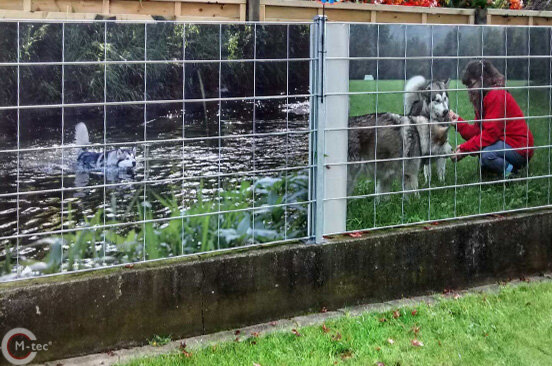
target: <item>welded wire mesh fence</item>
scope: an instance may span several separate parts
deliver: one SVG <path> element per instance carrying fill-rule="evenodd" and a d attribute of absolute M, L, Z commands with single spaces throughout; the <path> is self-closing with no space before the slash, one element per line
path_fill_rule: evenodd
<path fill-rule="evenodd" d="M 2 21 L 0 27 L 0 162 L 0 281 L 83 270 L 278 241 L 310 239 L 320 242 L 327 235 L 546 207 L 550 205 L 551 117 L 551 36 L 549 27 L 510 27 L 332 23 L 318 17 L 313 23 L 219 23 L 72 21 Z M 482 71 L 475 77 L 466 77 L 467 65 L 475 63 Z M 486 71 L 497 70 L 494 79 L 485 79 Z M 81 138 L 84 124 L 89 139 Z"/>
<path fill-rule="evenodd" d="M 348 166 L 349 178 L 347 195 L 326 197 L 326 201 L 346 202 L 346 216 L 345 231 L 364 230 L 545 207 L 550 205 L 550 65 L 551 61 L 550 32 L 549 27 L 524 27 L 348 24 L 349 54 L 326 60 L 347 60 L 349 64 L 349 90 L 325 95 L 348 96 L 350 121 L 346 127 L 326 128 L 326 134 L 348 133 L 349 151 L 342 154 L 342 160 L 331 163 L 330 167 Z M 453 111 L 462 118 L 458 122 L 455 115 L 444 118 L 442 111 Z M 426 83 L 408 83 L 418 75 L 424 76 Z M 387 112 L 409 117 L 399 119 L 382 114 Z M 363 174 L 351 174 L 368 167 Z M 419 105 L 411 110 L 412 100 Z"/>
<path fill-rule="evenodd" d="M 308 237 L 310 156 L 309 93 L 309 24 L 265 24 L 91 21 L 3 21 L 0 25 L 0 75 L 3 87 L 0 93 L 0 230 L 1 280 L 90 269 L 261 243 Z M 78 123 L 84 123 L 89 140 L 76 137 Z"/>

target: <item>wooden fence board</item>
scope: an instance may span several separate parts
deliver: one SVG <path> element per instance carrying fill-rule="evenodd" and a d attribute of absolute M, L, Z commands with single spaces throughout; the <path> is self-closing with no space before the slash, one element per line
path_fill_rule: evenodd
<path fill-rule="evenodd" d="M 473 23 L 473 19 L 468 15 L 441 14 L 427 14 L 427 23 L 432 24 L 469 24 Z"/>
<path fill-rule="evenodd" d="M 181 8 L 182 6 L 181 20 L 183 16 L 187 19 L 193 18 L 205 20 L 240 20 L 240 8 L 239 4 L 235 4 L 193 3 L 182 3 Z"/>
<path fill-rule="evenodd" d="M 55 1 L 49 0 L 32 0 L 30 3 L 31 7 L 31 11 L 61 12 L 74 13 L 102 13 L 103 2 L 96 0 L 88 1 L 84 0 L 80 1 L 66 0 L 59 0 Z"/>
<path fill-rule="evenodd" d="M 174 3 L 154 1 L 141 1 L 143 2 L 128 0 L 110 0 L 110 14 L 118 15 L 119 14 L 128 14 L 153 15 L 162 16 L 169 19 L 175 17 L 174 8 Z"/>
<path fill-rule="evenodd" d="M 92 19 L 98 14 L 115 16 L 119 19 L 151 19 L 151 16 L 161 16 L 167 19 L 194 20 L 246 20 L 246 0 L 152 0 L 148 1 L 128 0 L 0 0 L 0 11 L 2 18 L 25 19 L 25 18 L 36 19 L 46 18 L 55 19 Z M 14 13 L 6 13 L 6 11 L 21 11 Z"/>
<path fill-rule="evenodd" d="M 279 7 L 266 7 L 266 5 L 261 5 L 265 10 L 264 16 L 261 15 L 261 20 L 272 21 L 282 21 L 286 20 L 297 21 L 311 21 L 318 13 L 317 8 L 301 8 Z"/>
<path fill-rule="evenodd" d="M 0 0 L 0 9 L 3 10 L 24 10 L 24 4 L 22 0 Z"/>

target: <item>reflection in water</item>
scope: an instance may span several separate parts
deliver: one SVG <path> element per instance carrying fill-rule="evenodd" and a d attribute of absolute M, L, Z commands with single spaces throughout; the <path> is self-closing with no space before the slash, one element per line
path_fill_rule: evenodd
<path fill-rule="evenodd" d="M 198 191 L 201 186 L 204 199 L 215 199 L 221 188 L 238 186 L 246 179 L 250 181 L 254 177 L 244 172 L 308 165 L 308 102 L 302 100 L 296 103 L 278 105 L 282 119 L 244 120 L 238 117 L 249 113 L 236 110 L 233 117 L 221 121 L 221 130 L 225 138 L 194 138 L 205 136 L 202 124 L 191 124 L 182 131 L 182 114 L 174 112 L 148 121 L 146 127 L 148 143 L 137 144 L 137 166 L 133 171 L 107 169 L 106 173 L 79 169 L 76 163 L 78 151 L 74 148 L 61 149 L 58 138 L 46 139 L 40 136 L 48 136 L 48 122 L 34 133 L 27 131 L 32 148 L 56 148 L 21 153 L 19 161 L 19 232 L 26 235 L 19 240 L 19 257 L 29 265 L 19 268 L 32 276 L 50 261 L 57 260 L 52 253 L 59 246 L 50 236 L 32 236 L 38 233 L 63 229 L 81 228 L 105 222 L 129 223 L 129 227 L 124 227 L 117 232 L 132 233 L 132 222 L 143 219 L 138 207 L 151 207 L 153 218 L 169 217 L 168 208 L 151 198 L 158 196 L 175 198 L 181 211 L 198 201 Z M 17 153 L 0 154 L 0 194 L 17 193 Z M 14 236 L 17 231 L 17 198 L 13 195 L 0 200 L 0 237 Z M 109 264 L 110 254 L 122 249 L 106 246 L 98 235 L 94 251 L 104 252 L 102 265 Z M 16 246 L 16 239 L 0 239 L 2 249 L 0 261 L 9 256 Z M 98 264 L 97 258 L 81 259 L 79 269 Z M 91 142 L 100 141 L 102 132 L 91 130 Z M 90 126 L 98 126 L 97 121 L 87 120 L 84 115 L 79 117 Z M 158 140 L 182 139 L 182 135 L 191 140 L 168 142 L 154 142 Z M 68 249 L 59 245 L 61 259 Z M 120 135 L 124 134 L 125 123 L 121 123 Z M 72 142 L 72 136 L 68 135 L 64 140 Z M 218 131 L 218 126 L 211 126 L 211 130 Z M 267 172 L 266 176 L 279 176 Z M 148 184 L 139 184 L 146 179 Z"/>

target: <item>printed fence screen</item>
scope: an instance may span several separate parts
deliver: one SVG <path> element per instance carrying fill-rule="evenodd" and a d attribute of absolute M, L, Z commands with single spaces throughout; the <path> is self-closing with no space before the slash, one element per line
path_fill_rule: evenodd
<path fill-rule="evenodd" d="M 310 24 L 197 24 L 173 22 L 121 22 L 113 21 L 51 22 L 3 21 L 0 26 L 0 161 L 0 281 L 82 270 L 282 240 L 308 238 L 310 146 L 311 132 L 309 117 Z"/>
<path fill-rule="evenodd" d="M 325 173 L 324 218 L 318 217 L 325 227 L 317 236 L 355 231 L 537 208 L 550 205 L 551 40 L 549 27 L 521 27 L 326 23 L 324 102 L 317 105 L 324 119 L 326 167 Z M 346 148 L 336 148 L 332 143 L 337 140 L 347 141 Z M 342 219 L 337 222 L 329 217 L 337 212 Z M 339 187 L 328 188 L 330 182 L 342 182 Z M 347 83 L 335 82 L 346 77 Z"/>
<path fill-rule="evenodd" d="M 550 205 L 551 116 L 551 36 L 549 27 L 519 27 L 330 23 L 320 16 L 311 23 L 210 23 L 89 21 L 1 21 L 0 26 L 0 196 L 0 281 L 63 273 L 285 240 L 322 240 L 328 235 L 545 207 Z"/>

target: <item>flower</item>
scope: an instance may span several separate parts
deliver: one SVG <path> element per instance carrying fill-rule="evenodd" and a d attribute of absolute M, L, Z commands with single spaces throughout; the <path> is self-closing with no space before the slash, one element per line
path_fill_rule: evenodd
<path fill-rule="evenodd" d="M 518 10 L 522 8 L 523 6 L 523 0 L 510 0 L 510 9 L 514 10 Z"/>

